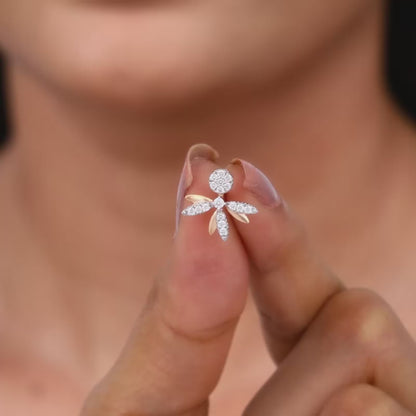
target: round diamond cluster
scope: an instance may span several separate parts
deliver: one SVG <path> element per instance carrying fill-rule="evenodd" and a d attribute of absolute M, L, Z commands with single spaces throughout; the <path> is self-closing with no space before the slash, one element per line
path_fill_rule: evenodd
<path fill-rule="evenodd" d="M 229 201 L 231 202 L 226 203 L 228 208 L 233 211 L 238 213 L 245 214 L 256 214 L 258 211 L 254 206 L 244 202 Z"/>
<path fill-rule="evenodd" d="M 215 192 L 219 194 L 223 194 L 229 192 L 233 184 L 233 178 L 229 171 L 225 169 L 217 169 L 210 175 L 209 180 L 209 185 L 211 189 Z"/>

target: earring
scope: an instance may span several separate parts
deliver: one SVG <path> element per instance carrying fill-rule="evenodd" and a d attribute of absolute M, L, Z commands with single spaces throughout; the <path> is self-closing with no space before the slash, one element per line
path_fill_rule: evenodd
<path fill-rule="evenodd" d="M 230 172 L 226 169 L 217 169 L 210 174 L 209 179 L 209 185 L 212 191 L 218 194 L 217 198 L 213 199 L 201 195 L 189 194 L 185 196 L 185 199 L 193 204 L 182 211 L 182 215 L 191 216 L 202 214 L 214 208 L 215 210 L 209 222 L 209 234 L 211 235 L 217 230 L 223 241 L 227 240 L 229 233 L 229 226 L 224 208 L 236 219 L 244 223 L 249 223 L 249 219 L 246 214 L 254 214 L 258 213 L 257 208 L 250 204 L 244 202 L 228 201 L 224 201 L 224 195 L 231 190 L 234 181 Z"/>

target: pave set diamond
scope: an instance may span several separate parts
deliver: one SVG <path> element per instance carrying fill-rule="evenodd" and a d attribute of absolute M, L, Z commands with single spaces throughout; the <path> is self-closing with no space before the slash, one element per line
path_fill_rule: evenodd
<path fill-rule="evenodd" d="M 211 173 L 209 180 L 209 184 L 211 189 L 215 192 L 219 194 L 223 194 L 228 192 L 231 190 L 233 183 L 233 178 L 229 171 L 225 169 L 218 169 Z"/>
<path fill-rule="evenodd" d="M 245 223 L 250 223 L 247 214 L 255 214 L 259 211 L 252 205 L 245 202 L 232 201 L 226 202 L 223 197 L 225 193 L 229 192 L 233 185 L 233 178 L 229 171 L 225 169 L 217 169 L 209 176 L 209 185 L 212 190 L 218 194 L 218 197 L 213 200 L 207 197 L 200 195 L 186 195 L 185 199 L 193 204 L 182 211 L 182 215 L 189 216 L 198 215 L 207 212 L 213 208 L 215 209 L 210 221 L 209 228 L 209 233 L 212 235 L 217 229 L 221 238 L 226 241 L 229 234 L 229 226 L 226 214 L 223 209 L 225 207 L 230 214 L 236 219 Z"/>
<path fill-rule="evenodd" d="M 200 214 L 207 212 L 212 208 L 212 203 L 210 202 L 202 201 L 200 202 L 196 202 L 192 205 L 182 211 L 182 214 L 185 215 L 192 216 Z"/>

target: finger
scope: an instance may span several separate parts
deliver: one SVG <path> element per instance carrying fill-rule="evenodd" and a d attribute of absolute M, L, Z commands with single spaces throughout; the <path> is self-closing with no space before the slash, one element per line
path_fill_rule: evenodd
<path fill-rule="evenodd" d="M 367 290 L 353 289 L 337 294 L 326 304 L 298 342 L 282 362 L 277 370 L 258 393 L 248 407 L 245 416 L 285 414 L 296 416 L 313 416 L 319 412 L 336 392 L 355 384 L 372 384 L 410 411 L 416 414 L 416 397 L 414 393 L 416 382 L 416 349 L 412 339 L 391 309 L 380 297 Z"/>
<path fill-rule="evenodd" d="M 182 217 L 174 243 L 173 253 L 166 271 L 156 282 L 149 301 L 120 357 L 113 368 L 91 395 L 84 410 L 84 416 L 127 415 L 203 415 L 207 413 L 208 396 L 216 384 L 223 368 L 236 324 L 246 301 L 248 281 L 248 266 L 245 252 L 234 229 L 225 243 L 218 235 L 209 236 L 208 231 L 209 214 L 190 217 Z M 199 145 L 190 149 L 184 169 L 185 177 L 180 188 L 180 195 L 183 191 L 210 196 L 208 185 L 209 174 L 216 168 L 214 152 L 207 147 Z M 191 175 L 193 180 L 188 189 Z"/>
<path fill-rule="evenodd" d="M 382 391 L 368 384 L 359 384 L 343 389 L 336 393 L 325 405 L 319 416 L 332 416 L 339 415 L 362 416 L 413 416 L 410 412 L 388 395 Z"/>
<path fill-rule="evenodd" d="M 268 346 L 273 357 L 277 362 L 284 357 L 311 321 L 317 312 L 330 297 L 343 289 L 343 285 L 337 277 L 324 266 L 311 248 L 302 226 L 277 193 L 265 175 L 246 161 L 236 160 L 228 167 L 235 179 L 235 185 L 230 194 L 230 198 L 249 202 L 258 208 L 258 214 L 251 216 L 249 225 L 234 222 L 251 260 L 254 276 L 251 282 L 255 300 L 261 316 Z"/>

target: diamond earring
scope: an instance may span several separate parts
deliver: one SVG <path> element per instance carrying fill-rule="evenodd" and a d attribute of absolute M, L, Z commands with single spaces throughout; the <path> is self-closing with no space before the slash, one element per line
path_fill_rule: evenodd
<path fill-rule="evenodd" d="M 229 201 L 224 201 L 224 195 L 231 190 L 234 181 L 232 176 L 227 169 L 217 169 L 210 174 L 209 179 L 209 185 L 212 191 L 218 194 L 217 198 L 213 199 L 201 195 L 189 194 L 185 196 L 185 199 L 193 204 L 182 211 L 182 215 L 189 216 L 198 215 L 207 212 L 213 208 L 215 209 L 209 222 L 209 234 L 211 235 L 217 230 L 222 240 L 226 241 L 229 234 L 229 226 L 226 215 L 223 209 L 225 207 L 229 214 L 239 221 L 245 223 L 249 223 L 249 219 L 246 214 L 254 214 L 258 213 L 257 208 L 245 202 Z"/>

